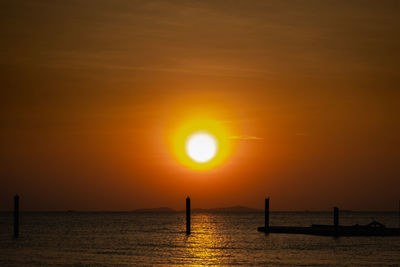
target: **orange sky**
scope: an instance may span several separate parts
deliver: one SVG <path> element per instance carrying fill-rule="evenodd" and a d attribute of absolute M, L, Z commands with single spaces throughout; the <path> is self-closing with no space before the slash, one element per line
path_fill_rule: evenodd
<path fill-rule="evenodd" d="M 400 4 L 396 1 L 97 1 L 2 1 L 0 12 L 0 77 L 1 81 L 0 102 L 0 210 L 12 209 L 12 195 L 21 194 L 21 208 L 25 210 L 130 210 L 136 208 L 166 206 L 183 210 L 185 197 L 190 194 L 193 207 L 207 208 L 240 205 L 262 208 L 264 196 L 271 196 L 271 209 L 276 210 L 329 210 L 334 204 L 345 209 L 370 210 L 396 210 L 400 195 L 399 115 L 400 23 L 398 18 Z M 189 170 L 176 162 L 167 148 L 165 135 L 190 116 L 197 117 L 206 114 L 230 129 L 233 137 L 229 140 L 236 149 L 224 164 L 210 171 L 200 172 Z"/>

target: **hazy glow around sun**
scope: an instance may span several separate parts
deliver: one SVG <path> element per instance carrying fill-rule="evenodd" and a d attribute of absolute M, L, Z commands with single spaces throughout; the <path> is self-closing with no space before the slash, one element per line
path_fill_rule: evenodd
<path fill-rule="evenodd" d="M 176 123 L 168 127 L 169 131 L 166 131 L 166 143 L 169 150 L 177 163 L 192 171 L 208 171 L 218 167 L 225 163 L 232 154 L 233 150 L 233 146 L 229 137 L 233 135 L 229 127 L 219 120 L 195 116 L 188 113 L 187 118 L 177 120 Z"/>
<path fill-rule="evenodd" d="M 194 161 L 198 163 L 205 163 L 209 161 L 215 157 L 218 148 L 218 144 L 216 138 L 212 135 L 204 131 L 200 131 L 193 134 L 188 137 L 185 144 L 185 149 L 188 156 Z"/>

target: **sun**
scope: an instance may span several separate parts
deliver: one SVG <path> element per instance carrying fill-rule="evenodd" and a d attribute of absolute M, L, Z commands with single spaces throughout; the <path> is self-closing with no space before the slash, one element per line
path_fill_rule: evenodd
<path fill-rule="evenodd" d="M 186 141 L 185 148 L 187 154 L 190 158 L 196 162 L 201 163 L 205 163 L 209 161 L 214 158 L 217 152 L 218 146 L 217 141 L 214 136 L 206 132 L 202 131 L 201 132 L 197 132 L 189 136 Z"/>
<path fill-rule="evenodd" d="M 186 120 L 180 122 L 175 127 L 171 127 L 171 130 L 166 137 L 169 150 L 178 164 L 183 166 L 191 170 L 200 171 L 204 171 L 213 169 L 224 164 L 232 153 L 232 146 L 230 136 L 232 135 L 224 122 L 220 120 L 205 118 L 191 117 Z"/>

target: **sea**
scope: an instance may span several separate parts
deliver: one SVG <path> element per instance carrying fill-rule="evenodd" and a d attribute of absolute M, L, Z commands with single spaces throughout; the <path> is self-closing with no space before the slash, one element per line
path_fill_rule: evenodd
<path fill-rule="evenodd" d="M 400 237 L 330 237 L 288 234 L 265 234 L 257 231 L 257 227 L 263 226 L 264 216 L 263 212 L 239 213 L 192 212 L 192 233 L 186 236 L 185 229 L 186 225 L 184 212 L 159 213 L 151 212 L 138 213 L 134 212 L 21 212 L 20 217 L 20 238 L 13 239 L 13 213 L 4 211 L 0 215 L 0 266 L 142 266 L 165 265 L 181 266 L 185 265 L 298 266 L 400 266 Z M 284 226 L 309 226 L 313 224 L 333 224 L 332 212 L 271 212 L 270 217 L 270 224 Z M 384 224 L 388 227 L 398 227 L 399 219 L 397 212 L 344 212 L 340 212 L 340 225 L 366 224 L 375 220 Z"/>

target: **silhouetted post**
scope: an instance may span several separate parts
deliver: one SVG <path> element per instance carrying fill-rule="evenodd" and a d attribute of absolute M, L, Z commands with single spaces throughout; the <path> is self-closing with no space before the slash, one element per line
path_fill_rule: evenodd
<path fill-rule="evenodd" d="M 334 207 L 334 236 L 337 237 L 338 235 L 339 219 L 339 209 L 338 207 Z"/>
<path fill-rule="evenodd" d="M 15 195 L 14 200 L 14 238 L 18 238 L 19 234 L 19 196 L 17 195 Z"/>
<path fill-rule="evenodd" d="M 339 225 L 339 211 L 338 207 L 334 207 L 334 225 L 336 229 Z"/>
<path fill-rule="evenodd" d="M 191 228 L 190 230 L 191 225 L 190 220 L 190 199 L 188 196 L 186 199 L 186 233 L 188 236 L 191 232 Z"/>
<path fill-rule="evenodd" d="M 334 207 L 334 236 L 336 236 L 337 238 L 338 234 L 339 220 L 339 209 L 338 207 Z"/>
<path fill-rule="evenodd" d="M 398 226 L 400 229 L 400 201 L 399 199 L 398 208 Z"/>
<path fill-rule="evenodd" d="M 269 233 L 269 198 L 266 198 L 265 201 L 265 233 Z"/>

